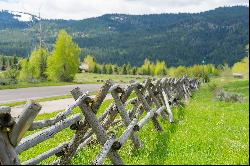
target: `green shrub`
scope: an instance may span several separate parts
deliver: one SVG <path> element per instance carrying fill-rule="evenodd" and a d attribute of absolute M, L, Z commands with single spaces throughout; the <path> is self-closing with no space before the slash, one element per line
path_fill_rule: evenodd
<path fill-rule="evenodd" d="M 217 89 L 216 98 L 216 99 L 220 101 L 231 102 L 241 102 L 243 101 L 243 97 L 242 95 L 237 93 L 229 92 L 224 91 L 224 89 L 219 89 L 218 91 Z"/>
<path fill-rule="evenodd" d="M 0 75 L 0 85 L 7 85 L 16 84 L 18 83 L 17 78 L 19 74 L 19 71 L 16 69 L 14 68 L 10 68 L 8 69 L 4 72 L 2 73 L 4 74 Z"/>

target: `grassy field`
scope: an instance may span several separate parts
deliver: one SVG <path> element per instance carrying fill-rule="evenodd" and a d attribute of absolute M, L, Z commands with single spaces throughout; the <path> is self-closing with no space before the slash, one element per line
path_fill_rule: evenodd
<path fill-rule="evenodd" d="M 6 85 L 0 85 L 0 90 L 7 89 L 11 89 L 24 88 L 33 87 L 52 86 L 60 86 L 76 84 L 102 84 L 104 80 L 105 81 L 109 79 L 111 79 L 118 83 L 125 83 L 130 81 L 131 80 L 139 81 L 139 82 L 144 80 L 150 76 L 144 76 L 126 75 L 115 75 L 103 74 L 85 73 L 77 73 L 73 82 L 60 82 L 46 81 L 30 83 L 28 82 L 18 82 L 18 84 Z"/>
<path fill-rule="evenodd" d="M 131 80 L 139 81 L 140 82 L 144 80 L 150 76 L 136 75 L 116 75 L 104 74 L 86 73 L 77 73 L 75 77 L 74 82 L 87 83 L 103 83 L 100 80 L 106 81 L 105 80 L 111 79 L 116 82 L 119 83 L 127 83 Z"/>
<path fill-rule="evenodd" d="M 138 150 L 134 150 L 130 140 L 120 149 L 119 153 L 126 164 L 249 164 L 249 80 L 243 80 L 240 81 L 234 80 L 217 79 L 208 84 L 204 84 L 199 91 L 195 92 L 191 99 L 185 107 L 181 107 L 173 109 L 175 120 L 175 124 L 170 124 L 162 119 L 160 121 L 164 129 L 161 133 L 155 132 L 151 120 L 138 134 L 144 146 Z M 68 140 L 73 137 L 73 132 L 68 129 L 59 133 L 53 138 L 19 155 L 22 161 L 32 158 L 40 153 L 49 149 L 61 142 Z M 243 103 L 228 103 L 215 100 L 214 95 L 210 88 L 211 84 L 216 84 L 228 91 L 240 93 L 245 97 Z M 93 144 L 78 153 L 73 159 L 71 164 L 90 164 L 100 150 L 100 145 Z M 45 119 L 56 115 L 56 113 L 40 115 L 36 119 Z M 112 101 L 107 99 L 100 109 L 100 112 Z M 56 157 L 52 157 L 41 164 L 46 164 L 52 161 Z M 104 164 L 110 164 L 110 160 L 106 159 Z M 77 108 L 74 112 L 80 112 Z M 121 128 L 120 134 L 124 128 Z M 32 132 L 26 133 L 31 134 Z"/>

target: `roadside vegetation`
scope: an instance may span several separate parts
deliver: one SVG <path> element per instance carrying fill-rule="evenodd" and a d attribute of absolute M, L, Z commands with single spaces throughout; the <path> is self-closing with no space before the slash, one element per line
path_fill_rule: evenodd
<path fill-rule="evenodd" d="M 143 147 L 139 151 L 134 150 L 130 140 L 125 145 L 119 152 L 121 156 L 126 164 L 241 164 L 249 164 L 249 80 L 243 80 L 223 78 L 211 79 L 210 83 L 203 84 L 199 90 L 193 94 L 186 106 L 173 109 L 175 120 L 174 124 L 170 124 L 162 119 L 160 122 L 165 130 L 161 133 L 157 132 L 153 133 L 153 125 L 150 121 L 141 132 L 138 133 L 139 137 L 143 143 Z M 45 142 L 38 145 L 19 155 L 22 161 L 29 159 L 55 146 L 60 142 L 68 140 L 75 134 L 69 128 L 59 133 Z M 97 155 L 101 147 L 93 141 L 92 143 L 78 153 L 73 159 L 71 164 L 89 164 Z M 214 91 L 217 88 L 223 88 L 227 91 L 240 94 L 244 97 L 242 102 L 229 102 L 216 100 Z M 47 119 L 57 115 L 55 111 L 54 113 L 39 115 L 36 120 Z M 101 113 L 113 100 L 106 100 L 103 104 L 98 112 Z M 46 164 L 55 159 L 55 157 L 51 157 L 41 164 Z M 107 158 L 103 164 L 111 164 Z M 73 113 L 80 112 L 80 109 L 75 109 Z M 30 134 L 35 131 L 27 133 Z M 215 86 L 215 88 L 210 88 Z"/>
<path fill-rule="evenodd" d="M 61 99 L 72 98 L 72 96 L 70 95 L 63 95 L 61 96 L 55 96 L 43 98 L 37 99 L 35 101 L 39 102 L 52 101 Z M 0 106 L 7 106 L 12 107 L 22 105 L 23 105 L 28 101 L 16 101 L 18 102 L 3 103 L 1 104 L 0 102 Z"/>

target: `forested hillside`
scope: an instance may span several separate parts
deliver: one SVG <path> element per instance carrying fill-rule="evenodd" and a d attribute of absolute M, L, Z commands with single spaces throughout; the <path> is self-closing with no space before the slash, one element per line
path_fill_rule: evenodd
<path fill-rule="evenodd" d="M 43 45 L 51 50 L 55 41 L 57 32 L 61 29 L 65 29 L 70 34 L 81 49 L 81 53 L 82 57 L 88 54 L 93 55 L 99 63 L 111 63 L 121 65 L 125 63 L 140 66 L 146 57 L 153 62 L 157 59 L 166 61 L 167 66 L 175 66 L 182 65 L 189 66 L 195 64 L 200 64 L 205 57 L 205 63 L 219 64 L 226 63 L 231 65 L 243 58 L 245 55 L 245 46 L 249 41 L 249 20 L 249 7 L 239 6 L 234 7 L 223 7 L 205 12 L 193 14 L 184 13 L 180 14 L 164 14 L 142 15 L 109 14 L 98 17 L 81 20 L 41 20 Z M 6 11 L 0 12 L 0 54 L 9 55 L 28 56 L 30 53 L 39 42 L 39 25 L 37 19 L 27 22 L 21 22 L 14 18 L 14 16 Z"/>

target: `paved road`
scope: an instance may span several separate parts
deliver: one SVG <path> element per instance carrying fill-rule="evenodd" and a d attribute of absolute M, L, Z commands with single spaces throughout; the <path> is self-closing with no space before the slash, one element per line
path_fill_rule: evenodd
<path fill-rule="evenodd" d="M 72 98 L 68 98 L 66 99 L 62 99 L 50 101 L 43 102 L 39 102 L 39 103 L 42 107 L 42 108 L 39 113 L 39 114 L 50 113 L 55 112 L 61 110 L 65 110 L 67 106 L 72 104 L 74 101 L 74 99 Z M 13 117 L 17 117 L 21 114 L 24 107 L 24 105 L 19 105 L 21 106 L 16 106 L 11 108 L 11 114 Z M 110 94 L 108 94 L 105 99 L 110 99 L 112 98 Z M 92 97 L 94 97 L 93 95 Z"/>
<path fill-rule="evenodd" d="M 24 88 L 16 89 L 4 90 L 0 90 L 0 103 L 5 103 L 19 101 L 24 101 L 28 99 L 35 99 L 54 96 L 59 96 L 69 94 L 71 90 L 75 88 L 76 87 L 80 87 L 82 91 L 86 91 L 93 92 L 98 90 L 102 85 L 100 84 L 77 84 L 75 85 L 59 86 L 39 87 Z"/>

